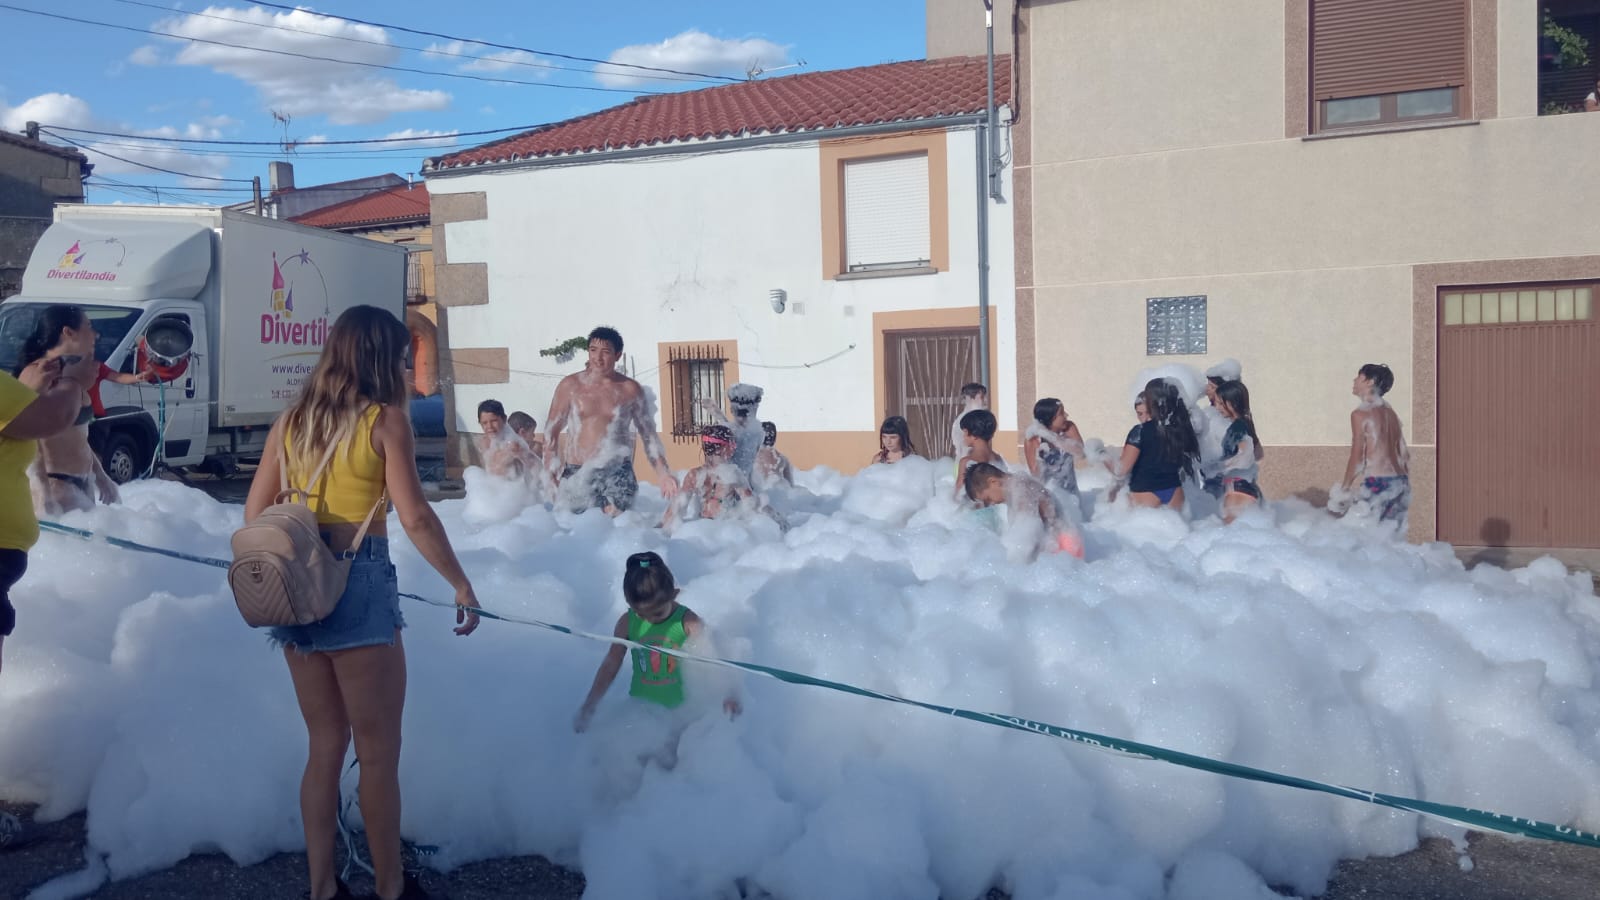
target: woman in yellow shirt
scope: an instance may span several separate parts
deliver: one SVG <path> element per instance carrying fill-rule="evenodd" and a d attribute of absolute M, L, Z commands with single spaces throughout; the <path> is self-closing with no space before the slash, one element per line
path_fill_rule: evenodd
<path fill-rule="evenodd" d="M 340 315 L 328 334 L 322 355 L 299 398 L 273 426 L 246 502 L 245 519 L 248 523 L 274 502 L 280 488 L 281 459 L 287 461 L 289 484 L 306 489 L 331 549 L 355 552 L 347 587 L 330 616 L 314 624 L 273 629 L 273 638 L 282 644 L 308 734 L 308 757 L 300 792 L 312 900 L 351 896 L 334 872 L 340 773 L 352 737 L 360 764 L 359 795 L 379 898 L 427 896 L 401 865 L 399 765 L 406 672 L 395 569 L 389 562 L 385 502 L 392 501 L 401 525 L 423 558 L 454 588 L 458 607 L 456 634 L 470 634 L 478 625 L 475 596 L 434 511 L 425 500 L 416 468 L 414 438 L 407 411 L 406 355 L 411 345 L 407 328 L 390 313 L 374 306 L 355 306 Z M 332 460 L 315 485 L 305 483 L 334 441 Z M 351 547 L 364 521 L 376 511 L 365 541 Z"/>
<path fill-rule="evenodd" d="M 37 442 L 70 428 L 77 417 L 82 393 L 94 377 L 97 365 L 91 356 L 63 357 L 26 367 L 15 376 L 0 373 L 0 653 L 15 624 L 15 611 L 8 593 L 26 571 L 27 553 L 40 535 L 26 472 L 34 458 Z"/>

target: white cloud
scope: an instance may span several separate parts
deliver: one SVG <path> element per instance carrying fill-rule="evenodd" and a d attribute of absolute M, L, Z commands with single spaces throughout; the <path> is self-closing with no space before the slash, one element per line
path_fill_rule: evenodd
<path fill-rule="evenodd" d="M 458 130 L 444 131 L 408 128 L 383 135 L 388 139 L 414 139 L 405 146 L 421 148 L 455 145 L 458 134 Z"/>
<path fill-rule="evenodd" d="M 343 125 L 375 123 L 399 112 L 436 111 L 448 108 L 452 96 L 446 91 L 405 88 L 374 70 L 327 61 L 260 52 L 212 44 L 188 43 L 171 59 L 174 64 L 205 67 L 237 78 L 255 87 L 268 107 L 296 116 L 324 115 L 331 123 Z M 401 56 L 383 29 L 326 17 L 301 9 L 280 14 L 255 7 L 247 9 L 207 9 L 207 15 L 227 14 L 233 21 L 189 15 L 161 22 L 158 28 L 182 36 L 369 64 L 392 64 Z M 356 43 L 338 38 L 353 37 L 376 43 Z M 278 26 L 272 30 L 258 25 Z"/>
<path fill-rule="evenodd" d="M 221 177 L 226 171 L 231 160 L 224 154 L 192 153 L 176 146 L 146 138 L 166 138 L 215 139 L 223 136 L 222 128 L 234 123 L 228 116 L 213 116 L 181 126 L 164 126 L 152 129 L 137 129 L 97 117 L 85 100 L 69 94 L 49 93 L 29 98 L 13 108 L 0 101 L 0 127 L 20 132 L 28 121 L 38 122 L 47 129 L 52 126 L 131 134 L 128 138 L 67 134 L 73 141 L 91 146 L 84 150 L 98 175 L 156 175 L 137 163 L 195 175 Z M 182 183 L 192 186 L 217 184 L 201 178 L 185 178 Z M 51 143 L 65 144 L 59 138 L 43 135 Z"/>
<path fill-rule="evenodd" d="M 760 38 L 734 39 L 716 38 L 698 30 L 691 29 L 658 43 L 627 46 L 613 51 L 608 58 L 609 63 L 623 63 L 715 75 L 742 76 L 755 67 L 770 68 L 788 61 L 788 48 Z M 635 87 L 657 79 L 664 73 L 652 73 L 622 66 L 602 64 L 595 68 L 596 79 L 608 87 Z"/>
<path fill-rule="evenodd" d="M 164 60 L 159 50 L 151 45 L 142 45 L 133 51 L 129 56 L 127 61 L 135 65 L 144 66 L 154 66 L 162 64 Z"/>
<path fill-rule="evenodd" d="M 459 71 L 474 73 L 497 73 L 515 69 L 524 75 L 530 74 L 541 78 L 548 70 L 530 65 L 544 62 L 541 58 L 530 52 L 518 50 L 497 50 L 483 45 L 457 40 L 452 42 L 431 44 L 422 52 L 425 58 L 435 61 L 455 65 Z"/>

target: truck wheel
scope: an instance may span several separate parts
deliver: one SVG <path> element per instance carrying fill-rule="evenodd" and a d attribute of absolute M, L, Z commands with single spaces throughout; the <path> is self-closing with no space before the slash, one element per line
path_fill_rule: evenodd
<path fill-rule="evenodd" d="M 118 484 L 125 484 L 143 473 L 142 456 L 139 445 L 133 437 L 124 432 L 114 432 L 108 437 L 102 458 L 102 463 L 108 475 Z"/>

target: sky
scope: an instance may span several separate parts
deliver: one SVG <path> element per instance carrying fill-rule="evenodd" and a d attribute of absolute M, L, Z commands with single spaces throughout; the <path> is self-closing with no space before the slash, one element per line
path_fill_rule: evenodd
<path fill-rule="evenodd" d="M 36 120 L 55 144 L 85 143 L 94 166 L 89 202 L 236 202 L 249 199 L 251 175 L 265 177 L 271 159 L 289 159 L 301 186 L 385 173 L 416 174 L 427 156 L 496 139 L 467 133 L 555 122 L 615 105 L 645 93 L 697 89 L 758 73 L 760 78 L 918 58 L 924 55 L 924 3 L 919 0 L 812 0 L 793 2 L 615 0 L 606 4 L 538 2 L 502 14 L 510 4 L 333 1 L 299 9 L 239 3 L 164 3 L 157 0 L 83 0 L 70 4 L 9 0 L 0 6 L 0 24 L 7 37 L 7 64 L 0 78 L 0 127 L 15 131 Z M 378 145 L 318 146 L 320 142 L 399 137 L 434 140 Z M 204 144 L 200 141 L 261 141 L 259 145 Z M 678 75 L 630 66 L 665 68 L 697 75 Z"/>

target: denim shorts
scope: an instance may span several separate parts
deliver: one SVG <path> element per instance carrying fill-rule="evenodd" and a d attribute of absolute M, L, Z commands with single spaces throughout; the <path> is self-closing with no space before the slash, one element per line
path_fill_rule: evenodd
<path fill-rule="evenodd" d="M 9 591 L 20 580 L 27 568 L 28 558 L 26 551 L 11 549 L 0 549 L 0 637 L 6 637 L 12 633 L 15 623 L 15 610 L 10 600 Z"/>
<path fill-rule="evenodd" d="M 326 652 L 378 645 L 394 646 L 397 630 L 406 627 L 400 611 L 396 571 L 389 558 L 387 538 L 369 536 L 362 542 L 352 563 L 346 587 L 333 612 L 326 619 L 307 625 L 273 627 L 269 632 L 273 645 L 292 646 L 302 653 Z"/>

